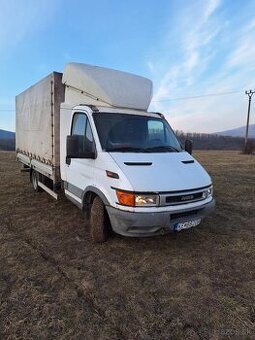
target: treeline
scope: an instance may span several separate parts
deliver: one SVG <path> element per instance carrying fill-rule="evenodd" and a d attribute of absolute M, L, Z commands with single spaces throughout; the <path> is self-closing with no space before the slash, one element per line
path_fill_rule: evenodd
<path fill-rule="evenodd" d="M 14 151 L 15 149 L 15 138 L 7 138 L 9 139 L 4 138 L 0 138 L 0 150 L 9 151 Z"/>
<path fill-rule="evenodd" d="M 186 139 L 192 140 L 194 149 L 207 150 L 242 150 L 244 146 L 244 138 L 240 137 L 220 136 L 222 135 L 199 133 L 184 133 L 183 131 L 177 130 L 175 132 L 178 138 L 182 145 L 184 145 Z M 7 139 L 0 138 L 0 150 L 11 151 L 15 150 L 15 138 Z M 250 139 L 249 142 L 255 149 L 255 139 Z"/>
<path fill-rule="evenodd" d="M 237 137 L 223 136 L 215 134 L 195 133 L 185 133 L 182 131 L 179 130 L 175 131 L 178 138 L 182 145 L 184 145 L 186 139 L 189 139 L 193 141 L 193 148 L 195 149 L 208 150 L 223 150 L 221 149 L 228 150 L 242 150 L 244 146 L 244 138 L 240 137 Z M 249 143 L 255 143 L 255 139 L 251 139 Z"/>

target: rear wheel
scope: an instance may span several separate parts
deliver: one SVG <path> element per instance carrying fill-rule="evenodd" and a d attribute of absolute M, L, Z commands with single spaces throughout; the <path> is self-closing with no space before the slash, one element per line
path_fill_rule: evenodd
<path fill-rule="evenodd" d="M 108 237 L 107 215 L 103 201 L 97 196 L 96 196 L 93 201 L 91 208 L 90 217 L 90 232 L 93 242 L 98 243 L 102 243 L 106 241 Z"/>
<path fill-rule="evenodd" d="M 35 192 L 39 192 L 43 190 L 39 187 L 38 183 L 39 179 L 39 175 L 37 171 L 33 170 L 32 173 L 31 180 L 33 188 Z"/>

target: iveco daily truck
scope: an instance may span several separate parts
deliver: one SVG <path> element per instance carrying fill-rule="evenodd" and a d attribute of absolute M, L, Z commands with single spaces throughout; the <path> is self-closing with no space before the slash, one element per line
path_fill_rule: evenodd
<path fill-rule="evenodd" d="M 76 63 L 66 64 L 63 74 L 54 72 L 20 94 L 16 98 L 16 149 L 18 161 L 22 162 L 24 169 L 30 173 L 30 178 L 35 191 L 44 190 L 57 199 L 62 189 L 65 196 L 89 216 L 91 236 L 94 242 L 102 242 L 106 240 L 109 228 L 119 234 L 127 236 L 149 236 L 171 232 L 175 232 L 197 226 L 214 209 L 213 188 L 211 178 L 200 164 L 191 156 L 192 146 L 188 140 L 183 150 L 168 122 L 161 113 L 147 111 L 152 97 L 152 83 L 149 79 L 128 73 L 105 68 Z"/>

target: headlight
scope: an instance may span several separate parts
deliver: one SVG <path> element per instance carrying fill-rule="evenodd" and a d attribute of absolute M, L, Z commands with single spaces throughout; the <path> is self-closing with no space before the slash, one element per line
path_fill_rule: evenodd
<path fill-rule="evenodd" d="M 212 196 L 213 192 L 213 186 L 210 187 L 204 191 L 203 192 L 203 198 L 205 199 Z"/>
<path fill-rule="evenodd" d="M 140 207 L 144 207 L 157 206 L 159 203 L 159 196 L 155 194 L 147 194 L 149 195 L 143 194 L 136 194 L 131 192 L 127 192 L 116 190 L 116 193 L 119 203 L 126 206 L 131 206 L 136 207 L 134 206 Z"/>
<path fill-rule="evenodd" d="M 159 196 L 154 194 L 152 195 L 135 195 L 135 205 L 138 206 L 154 206 L 158 205 L 159 201 Z"/>

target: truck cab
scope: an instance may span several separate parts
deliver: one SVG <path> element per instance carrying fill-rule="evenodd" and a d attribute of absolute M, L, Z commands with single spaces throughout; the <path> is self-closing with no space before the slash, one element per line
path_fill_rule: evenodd
<path fill-rule="evenodd" d="M 111 227 L 114 232 L 126 236 L 149 236 L 178 231 L 196 226 L 213 210 L 214 206 L 212 181 L 210 177 L 201 165 L 187 152 L 181 146 L 169 124 L 162 114 L 135 110 L 81 105 L 69 109 L 63 104 L 61 118 L 65 117 L 61 122 L 61 145 L 67 145 L 62 149 L 61 160 L 61 170 L 66 196 L 81 209 L 92 211 L 91 217 L 91 228 L 98 231 L 94 233 L 102 242 L 107 236 L 107 228 Z M 110 222 L 107 227 L 106 219 Z M 96 209 L 92 206 L 96 203 Z"/>

